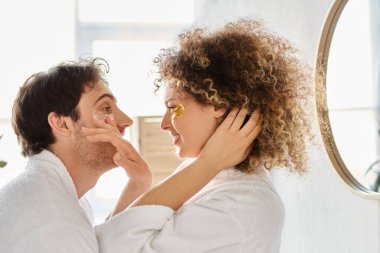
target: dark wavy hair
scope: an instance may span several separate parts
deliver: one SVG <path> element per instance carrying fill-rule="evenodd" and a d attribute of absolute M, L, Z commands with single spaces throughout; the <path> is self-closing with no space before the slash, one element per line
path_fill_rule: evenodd
<path fill-rule="evenodd" d="M 77 106 L 84 91 L 86 86 L 90 87 L 94 87 L 99 80 L 107 84 L 104 75 L 108 70 L 108 65 L 105 60 L 98 58 L 89 58 L 76 61 L 71 61 L 63 62 L 45 72 L 36 73 L 29 77 L 20 89 L 14 102 L 12 113 L 12 126 L 18 140 L 22 147 L 22 156 L 29 156 L 40 153 L 44 149 L 55 142 L 51 127 L 48 122 L 48 113 L 54 112 L 61 116 L 69 116 L 75 123 L 80 117 Z"/>
<path fill-rule="evenodd" d="M 300 173 L 304 172 L 306 167 L 306 137 L 312 138 L 310 126 L 310 116 L 312 88 L 311 72 L 309 67 L 299 61 L 295 50 L 288 41 L 274 34 L 268 32 L 261 21 L 249 19 L 242 19 L 237 21 L 228 23 L 219 29 L 213 30 L 206 28 L 192 28 L 178 36 L 178 46 L 162 50 L 154 60 L 159 70 L 160 77 L 155 80 L 155 85 L 158 89 L 165 84 L 175 85 L 191 96 L 201 104 L 230 109 L 235 107 L 246 108 L 252 113 L 255 109 L 260 109 L 263 119 L 261 132 L 253 144 L 249 156 L 235 168 L 244 172 L 253 172 L 259 165 L 264 164 L 265 168 L 269 170 L 276 167 L 287 167 Z"/>

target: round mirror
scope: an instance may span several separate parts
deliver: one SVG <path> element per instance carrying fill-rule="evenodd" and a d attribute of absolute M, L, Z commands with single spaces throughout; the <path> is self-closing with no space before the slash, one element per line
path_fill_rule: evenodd
<path fill-rule="evenodd" d="M 322 70 L 322 80 L 317 81 L 317 103 L 319 122 L 325 147 L 334 166 L 339 175 L 349 187 L 362 196 L 370 198 L 380 199 L 380 79 L 380 0 L 337 0 L 333 5 L 327 18 L 322 33 L 318 53 L 317 69 Z"/>

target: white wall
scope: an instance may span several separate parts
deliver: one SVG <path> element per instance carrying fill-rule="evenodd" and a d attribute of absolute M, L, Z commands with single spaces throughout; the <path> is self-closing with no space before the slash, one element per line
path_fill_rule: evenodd
<path fill-rule="evenodd" d="M 16 96 L 18 89 L 29 76 L 35 72 L 44 70 L 54 65 L 63 60 L 73 58 L 75 42 L 74 37 L 74 17 L 73 0 L 61 0 L 57 1 L 45 0 L 0 0 L 0 25 L 1 37 L 0 52 L 1 58 L 0 63 L 0 67 L 2 75 L 2 80 L 0 84 L 1 90 L 0 119 L 10 119 L 13 100 Z"/>
<path fill-rule="evenodd" d="M 282 253 L 380 253 L 380 241 L 379 201 L 363 199 L 352 193 L 337 175 L 332 166 L 325 151 L 315 121 L 315 128 L 319 146 L 310 148 L 310 159 L 309 172 L 302 177 L 287 174 L 287 172 L 276 172 L 275 179 L 277 187 L 285 204 L 287 215 L 283 234 Z M 333 0 L 196 0 L 196 19 L 198 23 L 216 23 L 220 24 L 228 20 L 232 20 L 238 17 L 253 16 L 262 18 L 272 30 L 289 39 L 300 51 L 308 63 L 314 65 L 316 52 L 323 23 Z"/>
<path fill-rule="evenodd" d="M 8 162 L 7 166 L 0 170 L 0 187 L 1 187 L 22 172 L 27 161 L 20 154 L 21 150 L 17 143 L 15 135 L 10 125 L 13 102 L 20 87 L 29 76 L 38 71 L 44 70 L 64 60 L 73 59 L 74 55 L 75 42 L 74 11 L 74 0 L 59 0 L 55 1 L 49 0 L 0 0 L 0 71 L 1 75 L 0 88 L 0 135 L 5 134 L 0 142 L 0 160 L 4 160 Z"/>

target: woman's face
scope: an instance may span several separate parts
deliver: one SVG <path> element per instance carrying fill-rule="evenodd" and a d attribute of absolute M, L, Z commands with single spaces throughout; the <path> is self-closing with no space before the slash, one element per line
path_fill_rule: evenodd
<path fill-rule="evenodd" d="M 198 102 L 190 95 L 178 88 L 167 84 L 165 87 L 165 105 L 167 109 L 161 124 L 161 128 L 169 132 L 173 139 L 173 144 L 176 146 L 177 154 L 180 158 L 191 157 L 197 157 L 211 135 L 212 135 L 219 124 L 224 113 L 222 110 L 214 110 L 213 106 L 202 105 Z M 179 109 L 184 109 L 178 113 Z M 172 116 L 177 112 L 177 116 Z"/>

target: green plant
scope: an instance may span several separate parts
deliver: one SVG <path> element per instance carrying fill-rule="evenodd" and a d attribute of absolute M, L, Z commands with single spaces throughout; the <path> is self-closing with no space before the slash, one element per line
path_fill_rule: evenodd
<path fill-rule="evenodd" d="M 0 168 L 2 168 L 6 166 L 7 164 L 7 162 L 0 160 Z M 0 135 L 0 139 L 1 139 L 3 135 Z"/>

